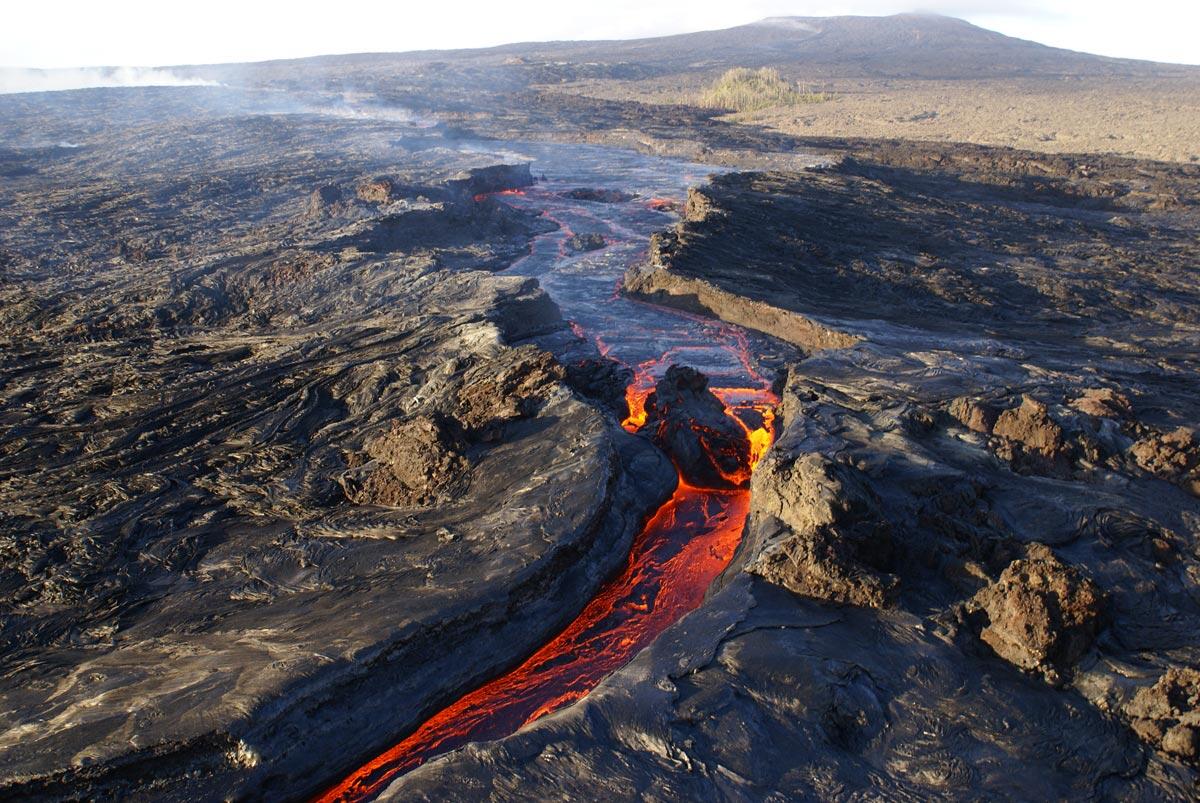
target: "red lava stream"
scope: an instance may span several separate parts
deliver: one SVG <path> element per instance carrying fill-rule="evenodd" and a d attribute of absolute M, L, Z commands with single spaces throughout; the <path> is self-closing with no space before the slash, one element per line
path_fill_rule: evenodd
<path fill-rule="evenodd" d="M 364 765 L 317 798 L 318 802 L 364 800 L 376 797 L 392 780 L 431 759 L 470 742 L 496 740 L 585 696 L 607 676 L 627 663 L 669 626 L 699 606 L 712 580 L 728 565 L 740 541 L 749 505 L 748 489 L 721 490 L 692 487 L 681 480 L 673 496 L 650 517 L 635 538 L 622 572 L 602 585 L 595 596 L 566 628 L 515 668 L 475 689 L 429 718 L 408 737 Z M 751 441 L 751 462 L 733 481 L 746 480 L 772 440 L 774 396 L 765 388 L 713 387 L 731 415 L 742 425 Z M 670 351 L 659 359 L 637 366 L 636 377 L 627 390 L 631 413 L 622 426 L 634 433 L 645 423 L 644 400 L 653 388 L 653 368 L 677 356 Z M 749 367 L 749 355 L 743 354 L 743 364 Z"/>

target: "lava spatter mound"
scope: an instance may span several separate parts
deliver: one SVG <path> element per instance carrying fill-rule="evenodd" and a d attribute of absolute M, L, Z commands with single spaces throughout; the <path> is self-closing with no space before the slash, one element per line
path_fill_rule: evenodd
<path fill-rule="evenodd" d="M 646 401 L 647 422 L 644 428 L 656 444 L 671 456 L 685 481 L 705 488 L 731 488 L 743 486 L 750 478 L 751 445 L 745 428 L 727 414 L 725 404 L 708 388 L 708 377 L 693 368 L 675 365 L 670 367 Z"/>

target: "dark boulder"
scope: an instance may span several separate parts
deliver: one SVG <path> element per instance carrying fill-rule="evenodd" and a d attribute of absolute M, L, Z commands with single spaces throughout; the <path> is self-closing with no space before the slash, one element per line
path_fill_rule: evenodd
<path fill-rule="evenodd" d="M 888 607 L 895 601 L 899 579 L 886 571 L 894 553 L 892 527 L 883 515 L 880 501 L 860 471 L 817 452 L 804 452 L 793 455 L 778 453 L 764 461 L 756 473 L 752 489 L 756 513 L 777 522 L 778 527 L 746 570 L 797 594 L 831 602 L 878 608 Z"/>
<path fill-rule="evenodd" d="M 590 233 L 586 234 L 576 234 L 567 239 L 566 246 L 569 250 L 576 252 L 582 252 L 598 250 L 604 248 L 607 243 L 602 235 L 595 233 Z"/>
<path fill-rule="evenodd" d="M 751 446 L 744 427 L 726 413 L 725 405 L 708 388 L 708 377 L 695 369 L 684 366 L 671 366 L 646 401 L 647 422 L 643 430 L 649 433 L 656 444 L 671 456 L 686 482 L 702 487 L 729 488 L 743 486 L 750 478 Z"/>
<path fill-rule="evenodd" d="M 327 185 L 314 190 L 310 195 L 306 207 L 305 216 L 310 219 L 318 219 L 337 216 L 346 210 L 346 205 L 342 191 L 337 186 Z"/>
<path fill-rule="evenodd" d="M 574 389 L 580 393 L 603 404 L 615 414 L 618 420 L 624 420 L 629 414 L 629 409 L 625 394 L 627 386 L 633 381 L 633 372 L 626 366 L 614 359 L 605 357 L 594 359 L 584 359 L 567 366 L 566 371 L 566 381 Z"/>
<path fill-rule="evenodd" d="M 562 196 L 567 199 L 601 203 L 618 203 L 627 202 L 634 199 L 635 195 L 618 190 L 593 188 L 576 188 L 563 193 Z"/>

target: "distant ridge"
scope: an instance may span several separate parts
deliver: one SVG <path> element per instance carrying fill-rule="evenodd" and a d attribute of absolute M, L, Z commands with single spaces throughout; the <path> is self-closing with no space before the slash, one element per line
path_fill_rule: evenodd
<path fill-rule="evenodd" d="M 659 75 L 736 66 L 772 66 L 802 72 L 814 79 L 836 77 L 950 79 L 1056 76 L 1066 77 L 1200 75 L 1200 67 L 1105 57 L 1056 48 L 994 32 L 954 17 L 913 13 L 888 16 L 774 17 L 727 29 L 630 40 L 514 43 L 485 49 L 337 55 L 272 63 L 356 65 L 423 62 L 441 60 L 484 67 L 502 67 L 514 57 L 533 61 L 612 64 L 629 62 Z M 220 65 L 200 69 L 207 73 L 221 73 Z"/>

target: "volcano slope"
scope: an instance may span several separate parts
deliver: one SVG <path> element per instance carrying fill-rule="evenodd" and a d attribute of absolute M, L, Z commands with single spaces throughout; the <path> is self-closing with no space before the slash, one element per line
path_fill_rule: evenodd
<path fill-rule="evenodd" d="M 779 438 L 753 477 L 750 521 L 738 554 L 705 603 L 582 702 L 500 742 L 455 752 L 394 782 L 384 798 L 434 801 L 453 793 L 489 800 L 551 796 L 625 800 L 723 799 L 1196 799 L 1200 740 L 1200 450 L 1196 436 L 1200 242 L 1196 238 L 1200 173 L 1193 167 L 950 146 L 883 144 L 829 168 L 804 173 L 728 174 L 691 193 L 684 222 L 655 238 L 647 264 L 627 275 L 626 292 L 758 327 L 808 350 L 780 381 Z"/>
<path fill-rule="evenodd" d="M 566 385 L 562 367 L 527 339 L 567 331 L 555 305 L 532 280 L 491 274 L 526 251 L 531 237 L 554 225 L 481 196 L 532 181 L 528 168 L 434 147 L 412 152 L 396 142 L 404 126 L 308 114 L 265 115 L 231 108 L 220 93 L 135 90 L 2 99 L 6 143 L 0 215 L 0 797 L 190 800 L 300 797 L 451 698 L 533 650 L 575 613 L 621 561 L 641 520 L 672 492 L 675 474 L 668 461 Z M 68 138 L 73 130 L 85 144 L 47 144 L 29 135 Z"/>

